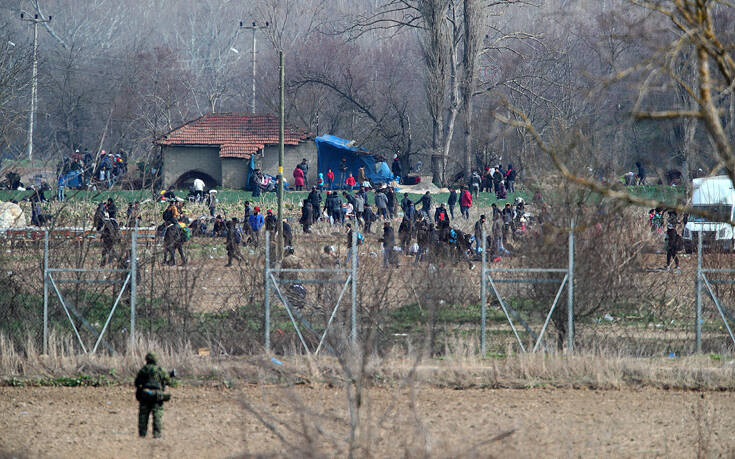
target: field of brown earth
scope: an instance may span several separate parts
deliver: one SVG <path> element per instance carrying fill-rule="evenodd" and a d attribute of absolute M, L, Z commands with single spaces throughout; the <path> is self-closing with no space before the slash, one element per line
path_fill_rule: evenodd
<path fill-rule="evenodd" d="M 728 455 L 735 450 L 735 416 L 735 396 L 726 392 L 681 392 L 650 389 L 610 391 L 551 389 L 457 390 L 423 387 L 413 397 L 408 389 L 369 389 L 365 398 L 361 432 L 364 449 L 356 450 L 356 456 L 394 457 L 424 455 L 447 457 L 683 457 Z M 48 387 L 0 387 L 0 456 L 62 457 L 226 457 L 241 455 L 303 456 L 310 450 L 316 457 L 346 456 L 347 422 L 346 397 L 342 388 L 298 386 L 288 389 L 267 385 L 233 388 L 183 386 L 171 389 L 174 398 L 166 405 L 164 439 L 137 438 L 137 407 L 131 386 L 70 388 Z M 269 431 L 254 413 L 278 428 L 283 440 Z"/>

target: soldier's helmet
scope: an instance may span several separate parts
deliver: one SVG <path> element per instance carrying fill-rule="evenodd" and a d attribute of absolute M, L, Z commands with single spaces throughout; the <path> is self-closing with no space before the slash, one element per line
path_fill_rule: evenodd
<path fill-rule="evenodd" d="M 151 352 L 150 352 L 146 354 L 145 359 L 146 363 L 151 364 L 155 364 L 157 363 L 157 359 L 155 354 Z"/>

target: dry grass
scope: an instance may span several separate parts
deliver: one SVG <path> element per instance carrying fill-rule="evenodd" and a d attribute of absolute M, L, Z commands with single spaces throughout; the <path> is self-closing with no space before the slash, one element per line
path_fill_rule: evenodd
<path fill-rule="evenodd" d="M 477 356 L 472 343 L 457 341 L 442 359 L 422 359 L 413 351 L 396 350 L 383 357 L 369 357 L 364 368 L 367 383 L 372 386 L 393 386 L 412 378 L 417 383 L 429 386 L 461 389 L 476 388 L 583 388 L 612 390 L 649 387 L 662 389 L 714 391 L 735 390 L 735 360 L 714 361 L 704 355 L 679 358 L 635 358 L 607 353 L 563 355 L 547 354 L 512 354 L 503 358 L 483 359 Z M 177 346 L 161 345 L 154 341 L 140 340 L 134 354 L 90 355 L 74 353 L 71 339 L 51 334 L 48 355 L 41 355 L 31 339 L 21 352 L 4 335 L 0 335 L 0 372 L 6 382 L 11 378 L 30 379 L 75 376 L 79 374 L 110 376 L 112 381 L 128 383 L 142 363 L 145 352 L 152 350 L 158 354 L 161 362 L 168 368 L 176 368 L 185 381 L 194 384 L 206 382 L 251 383 L 297 382 L 311 384 L 342 384 L 345 380 L 337 358 L 325 356 L 316 359 L 297 353 L 278 357 L 285 364 L 273 365 L 266 354 L 240 358 L 230 357 L 200 356 L 184 342 Z"/>

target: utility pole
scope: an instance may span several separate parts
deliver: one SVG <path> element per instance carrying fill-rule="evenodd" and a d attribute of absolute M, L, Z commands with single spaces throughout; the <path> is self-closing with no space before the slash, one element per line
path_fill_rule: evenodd
<path fill-rule="evenodd" d="M 32 161 L 33 151 L 33 134 L 35 113 L 36 109 L 37 93 L 37 70 L 38 30 L 38 24 L 50 22 L 52 18 L 50 15 L 47 20 L 37 14 L 35 14 L 33 18 L 25 16 L 24 12 L 20 14 L 20 19 L 32 23 L 34 31 L 33 52 L 32 81 L 32 89 L 30 111 L 29 117 L 28 140 L 27 152 L 29 161 Z"/>
<path fill-rule="evenodd" d="M 285 76 L 283 50 L 279 50 L 279 74 L 280 110 L 279 143 L 278 189 L 278 240 L 277 247 L 279 260 L 283 255 L 283 216 L 282 212 L 283 202 L 283 193 L 284 189 L 283 182 L 284 145 L 285 131 Z"/>
<path fill-rule="evenodd" d="M 255 21 L 252 22 L 252 25 L 248 26 L 244 26 L 242 21 L 240 21 L 240 29 L 252 30 L 252 88 L 251 111 L 254 114 L 256 111 L 256 56 L 257 48 L 256 31 L 260 29 L 264 29 L 269 27 L 269 22 L 266 22 L 264 26 L 257 25 Z"/>

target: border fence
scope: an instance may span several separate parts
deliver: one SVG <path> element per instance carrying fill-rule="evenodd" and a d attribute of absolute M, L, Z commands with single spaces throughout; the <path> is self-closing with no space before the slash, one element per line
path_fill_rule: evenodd
<path fill-rule="evenodd" d="M 117 321 L 116 343 L 121 344 L 120 332 L 125 331 L 128 352 L 136 347 L 139 299 L 155 309 L 158 300 L 144 296 L 159 289 L 176 276 L 185 276 L 185 268 L 163 268 L 167 277 L 153 280 L 146 274 L 146 293 L 139 292 L 141 276 L 141 239 L 146 241 L 146 257 L 155 256 L 155 228 L 120 228 L 126 236 L 124 261 L 128 264 L 107 269 L 68 261 L 59 265 L 55 252 L 76 241 L 97 239 L 96 233 L 85 228 L 58 228 L 52 229 L 23 228 L 0 231 L 5 237 L 37 244 L 21 246 L 43 257 L 42 273 L 43 287 L 42 343 L 44 354 L 49 352 L 49 318 L 52 312 L 71 326 L 73 337 L 83 353 L 95 353 L 101 348 L 115 353 L 115 346 L 107 339 L 113 318 Z M 259 316 L 263 319 L 257 328 L 242 329 L 242 334 L 258 330 L 258 347 L 272 353 L 273 314 L 278 313 L 281 326 L 288 320 L 304 352 L 318 356 L 322 351 L 334 352 L 329 337 L 338 321 L 353 344 L 359 342 L 361 282 L 375 282 L 374 278 L 361 273 L 360 263 L 370 267 L 371 259 L 359 259 L 356 230 L 348 254 L 349 263 L 330 267 L 290 267 L 274 261 L 270 234 L 265 231 L 265 246 L 257 249 L 252 270 L 261 270 L 257 276 L 251 275 L 251 288 L 247 291 L 249 320 Z M 579 230 L 572 219 L 567 229 L 567 266 L 527 267 L 512 264 L 502 267 L 493 267 L 488 259 L 488 237 L 483 233 L 481 260 L 480 278 L 479 287 L 479 349 L 482 355 L 488 354 L 488 315 L 494 304 L 498 308 L 493 332 L 504 333 L 521 352 L 551 351 L 544 340 L 553 324 L 558 330 L 560 314 L 566 316 L 565 352 L 571 352 L 578 345 L 586 346 L 575 330 L 581 323 L 575 313 L 575 287 L 580 288 L 579 279 L 575 282 L 575 239 Z M 683 352 L 715 352 L 728 346 L 721 342 L 723 335 L 735 347 L 734 316 L 726 304 L 735 297 L 733 290 L 735 269 L 705 264 L 704 250 L 700 232 L 696 255 L 696 268 L 683 277 L 668 277 L 662 282 L 677 281 L 687 283 L 687 293 L 680 317 L 687 321 L 685 325 L 642 332 L 646 334 L 665 333 L 667 340 L 677 342 Z M 105 295 L 106 313 L 102 319 L 91 320 L 66 293 L 70 288 L 96 284 L 114 290 L 114 295 Z M 509 300 L 509 293 L 517 291 L 523 285 L 545 285 L 555 288 L 547 291 L 550 306 L 541 308 L 540 303 L 534 305 L 537 322 L 527 319 L 528 314 Z M 294 286 L 337 289 L 329 296 L 323 297 L 322 311 L 316 314 L 300 306 L 298 289 Z M 592 334 L 621 334 L 618 338 L 638 346 L 638 336 L 627 338 L 622 334 L 631 332 L 623 325 L 612 331 L 604 329 L 606 319 L 600 318 Z M 123 331 L 116 313 L 122 308 L 127 312 L 129 303 L 129 329 Z M 241 277 L 231 280 L 230 291 L 246 290 Z M 706 295 L 713 301 L 714 309 L 709 311 L 704 307 Z M 188 285 L 195 289 L 206 288 L 192 280 Z M 408 282 L 422 278 L 413 265 L 414 275 Z M 444 275 L 455 276 L 458 268 L 453 268 Z M 560 305 L 566 291 L 566 312 Z M 146 268 L 159 269 L 150 261 L 146 261 Z M 721 321 L 724 330 L 718 331 L 715 322 Z M 506 324 L 504 331 L 498 317 L 502 317 Z M 274 299 L 284 306 L 274 308 Z M 221 310 L 232 310 L 229 302 Z M 663 321 L 675 322 L 664 314 Z M 52 310 L 55 302 L 59 303 L 60 309 Z M 692 316 L 695 320 L 694 328 L 689 325 Z M 530 339 L 522 338 L 523 329 Z M 689 281 L 694 276 L 694 290 Z M 708 341 L 703 346 L 703 335 Z M 639 355 L 652 354 L 650 350 Z"/>

